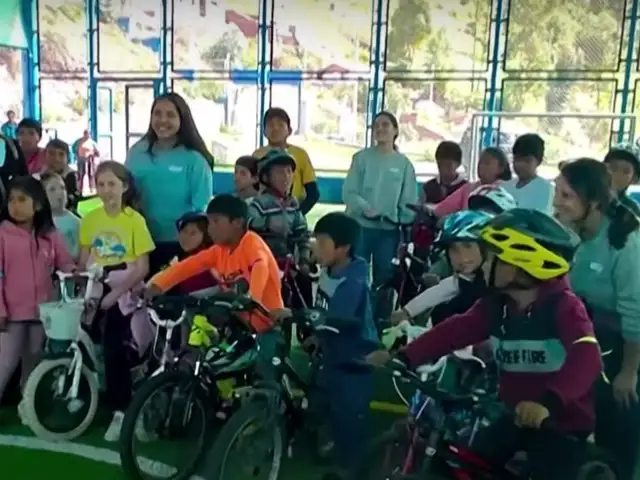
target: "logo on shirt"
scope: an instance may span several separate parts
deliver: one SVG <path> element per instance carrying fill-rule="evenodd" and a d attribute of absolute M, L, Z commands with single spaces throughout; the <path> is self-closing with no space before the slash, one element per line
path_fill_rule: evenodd
<path fill-rule="evenodd" d="M 102 232 L 95 237 L 92 243 L 92 248 L 94 256 L 107 260 L 121 260 L 126 254 L 126 249 L 118 234 L 111 232 Z"/>

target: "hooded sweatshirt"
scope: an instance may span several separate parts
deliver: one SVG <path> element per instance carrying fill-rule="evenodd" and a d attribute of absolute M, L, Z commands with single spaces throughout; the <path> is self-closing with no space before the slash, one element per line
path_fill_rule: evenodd
<path fill-rule="evenodd" d="M 27 321 L 39 318 L 39 304 L 52 301 L 54 297 L 52 277 L 56 270 L 68 272 L 72 271 L 75 265 L 65 245 L 62 237 L 56 229 L 36 238 L 33 233 L 17 226 L 6 219 L 0 225 L 0 317 L 5 317 L 12 321 Z"/>
<path fill-rule="evenodd" d="M 379 215 L 399 223 L 408 223 L 413 221 L 415 214 L 405 206 L 409 203 L 414 204 L 418 202 L 418 186 L 415 171 L 413 165 L 406 156 L 398 152 L 387 154 L 381 154 L 376 148 L 372 147 L 361 150 L 355 154 L 343 185 L 343 200 L 346 206 L 346 212 L 366 228 L 392 230 L 397 228 L 392 223 L 367 218 L 364 214 L 367 210 L 373 210 Z"/>
<path fill-rule="evenodd" d="M 338 365 L 362 357 L 374 349 L 377 344 L 377 331 L 375 327 L 371 305 L 369 285 L 369 265 L 361 258 L 354 258 L 346 266 L 339 268 L 326 269 L 322 271 L 318 283 L 315 306 L 325 312 L 325 323 L 335 326 L 340 331 L 340 335 L 330 332 L 322 333 L 324 365 Z"/>
<path fill-rule="evenodd" d="M 433 326 L 456 314 L 463 313 L 473 306 L 473 304 L 485 294 L 486 287 L 482 273 L 478 272 L 474 277 L 470 279 L 460 275 L 453 275 L 442 280 L 437 285 L 425 290 L 405 305 L 404 309 L 413 319 L 428 309 L 433 309 L 430 316 Z"/>
<path fill-rule="evenodd" d="M 570 290 L 565 276 L 540 286 L 537 300 L 524 312 L 520 312 L 507 297 L 495 295 L 484 297 L 466 312 L 449 318 L 415 340 L 400 353 L 410 365 L 416 366 L 435 360 L 456 350 L 490 339 L 499 370 L 499 397 L 508 407 L 515 408 L 522 400 L 541 403 L 549 409 L 552 424 L 561 431 L 579 433 L 592 431 L 595 421 L 593 387 L 601 372 L 601 361 L 599 348 L 594 336 L 592 323 L 582 302 Z"/>

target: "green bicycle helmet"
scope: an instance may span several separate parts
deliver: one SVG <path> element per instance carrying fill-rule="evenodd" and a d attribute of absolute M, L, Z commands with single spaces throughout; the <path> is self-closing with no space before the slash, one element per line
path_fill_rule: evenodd
<path fill-rule="evenodd" d="M 278 165 L 287 165 L 291 166 L 293 172 L 296 170 L 296 165 L 295 160 L 286 150 L 279 148 L 275 148 L 268 151 L 258 162 L 258 177 L 261 182 L 265 184 L 267 183 L 264 177 L 273 166 Z"/>

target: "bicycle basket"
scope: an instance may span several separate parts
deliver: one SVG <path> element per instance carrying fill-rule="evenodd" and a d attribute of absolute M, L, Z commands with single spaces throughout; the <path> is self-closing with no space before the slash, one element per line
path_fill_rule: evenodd
<path fill-rule="evenodd" d="M 63 301 L 44 303 L 39 305 L 40 314 L 40 318 L 44 328 L 46 336 L 51 340 L 73 341 L 77 339 L 79 334 L 81 323 L 82 314 L 84 310 L 84 301 L 79 301 L 63 302 Z"/>

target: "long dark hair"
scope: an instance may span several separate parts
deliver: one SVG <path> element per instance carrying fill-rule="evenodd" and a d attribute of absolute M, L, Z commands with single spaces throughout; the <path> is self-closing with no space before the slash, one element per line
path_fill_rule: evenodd
<path fill-rule="evenodd" d="M 565 165 L 561 170 L 561 175 L 586 206 L 588 210 L 585 216 L 589 213 L 590 205 L 595 203 L 595 207 L 610 219 L 610 226 L 608 232 L 608 239 L 611 246 L 617 250 L 621 249 L 625 246 L 628 236 L 633 232 L 639 230 L 640 222 L 633 212 L 620 202 L 612 189 L 611 177 L 605 164 L 594 159 L 588 158 L 582 158 Z"/>
<path fill-rule="evenodd" d="M 177 135 L 177 145 L 182 145 L 185 149 L 195 151 L 201 154 L 207 162 L 211 168 L 213 168 L 214 158 L 207 148 L 205 143 L 200 134 L 195 123 L 190 109 L 183 97 L 178 94 L 173 92 L 169 92 L 155 98 L 151 110 L 151 118 L 156 105 L 161 101 L 168 101 L 172 103 L 177 110 L 180 121 L 180 126 Z M 158 139 L 156 134 L 152 127 L 152 119 L 150 119 L 149 126 L 144 138 L 148 143 L 148 153 L 152 155 L 153 147 Z"/>
<path fill-rule="evenodd" d="M 507 157 L 503 150 L 497 147 L 486 147 L 481 153 L 481 155 L 484 154 L 488 155 L 494 158 L 499 164 L 502 170 L 498 178 L 498 180 L 506 181 L 511 180 L 512 176 L 511 168 Z"/>
<path fill-rule="evenodd" d="M 136 187 L 133 175 L 131 173 L 125 166 L 118 162 L 111 160 L 107 161 L 101 162 L 96 169 L 95 176 L 96 182 L 101 173 L 108 171 L 118 178 L 123 183 L 125 190 L 122 196 L 122 208 L 129 207 L 135 210 L 139 211 L 140 207 L 139 202 L 139 196 Z"/>
<path fill-rule="evenodd" d="M 393 140 L 393 146 L 394 150 L 399 151 L 397 146 L 396 141 L 399 135 L 399 124 L 397 118 L 391 112 L 387 111 L 381 111 L 374 117 L 373 124 L 379 117 L 386 117 L 395 129 L 396 133 Z"/>
<path fill-rule="evenodd" d="M 33 231 L 36 238 L 45 236 L 55 229 L 51 207 L 44 187 L 40 181 L 31 176 L 20 176 L 12 178 L 8 183 L 7 188 L 7 200 L 10 196 L 12 191 L 17 190 L 23 193 L 32 199 L 34 206 Z M 8 220 L 15 224 L 15 220 L 10 215 L 7 201 L 2 210 L 0 216 L 2 220 Z"/>

